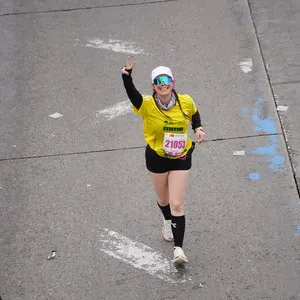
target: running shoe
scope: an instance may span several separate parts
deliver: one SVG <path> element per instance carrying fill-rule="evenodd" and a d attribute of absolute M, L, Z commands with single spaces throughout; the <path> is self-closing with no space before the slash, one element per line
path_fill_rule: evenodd
<path fill-rule="evenodd" d="M 171 225 L 171 220 L 164 220 L 164 226 L 163 224 L 162 234 L 163 238 L 165 241 L 169 241 L 169 242 L 173 241 L 173 235 Z"/>
<path fill-rule="evenodd" d="M 175 266 L 184 265 L 182 264 L 188 263 L 188 260 L 184 253 L 183 249 L 182 248 L 177 246 L 178 247 L 174 247 L 174 258 L 173 262 Z"/>

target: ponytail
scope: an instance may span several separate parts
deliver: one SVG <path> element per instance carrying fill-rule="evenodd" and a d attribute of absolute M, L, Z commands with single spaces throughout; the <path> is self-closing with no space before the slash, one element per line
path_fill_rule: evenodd
<path fill-rule="evenodd" d="M 185 118 L 189 120 L 190 119 L 188 115 L 183 111 L 181 105 L 178 95 L 174 89 L 173 90 L 176 100 L 177 102 L 178 100 L 179 107 L 181 111 Z"/>

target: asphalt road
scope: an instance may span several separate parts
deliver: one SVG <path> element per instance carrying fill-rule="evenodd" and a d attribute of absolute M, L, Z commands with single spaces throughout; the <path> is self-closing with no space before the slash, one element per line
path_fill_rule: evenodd
<path fill-rule="evenodd" d="M 299 194 L 300 136 L 299 80 L 300 3 L 295 0 L 231 0 L 214 2 L 193 0 L 155 1 L 70 1 L 22 1 L 0 0 L 0 142 L 0 295 L 3 300 L 130 299 L 280 299 L 300 299 L 300 207 Z M 172 268 L 172 246 L 161 239 L 162 220 L 144 163 L 144 144 L 140 119 L 132 113 L 121 80 L 120 69 L 129 54 L 137 62 L 133 75 L 136 86 L 143 94 L 151 93 L 150 73 L 153 68 L 161 64 L 170 66 L 175 77 L 177 92 L 191 94 L 199 108 L 208 140 L 205 144 L 197 146 L 193 155 L 193 166 L 185 202 L 187 225 L 184 247 L 190 262 L 183 271 Z"/>

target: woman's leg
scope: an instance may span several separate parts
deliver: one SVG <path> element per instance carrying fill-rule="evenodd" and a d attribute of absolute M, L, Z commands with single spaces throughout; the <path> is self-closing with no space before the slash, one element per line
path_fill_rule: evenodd
<path fill-rule="evenodd" d="M 158 200 L 157 200 L 159 205 L 164 206 L 168 205 L 169 203 L 168 178 L 169 172 L 161 173 L 157 173 L 149 172 L 153 186 L 155 190 Z"/>
<path fill-rule="evenodd" d="M 164 222 L 162 232 L 163 239 L 170 242 L 173 241 L 173 233 L 171 227 L 171 217 L 172 219 L 171 212 L 169 203 L 168 186 L 168 178 L 169 172 L 163 173 L 162 174 L 154 173 L 150 172 L 150 175 L 152 182 L 154 188 L 157 196 L 157 203 L 164 217 Z"/>
<path fill-rule="evenodd" d="M 184 208 L 183 201 L 184 195 L 188 185 L 189 170 L 177 170 L 173 171 L 169 172 L 168 180 L 168 184 L 169 194 L 168 192 L 170 206 L 171 208 L 171 212 L 173 216 L 180 216 L 184 215 Z"/>
<path fill-rule="evenodd" d="M 183 241 L 184 237 L 185 227 L 185 222 L 184 207 L 183 203 L 184 195 L 188 185 L 189 170 L 178 170 L 174 171 L 170 171 L 168 178 L 169 196 L 169 200 L 171 211 L 172 219 L 172 230 L 174 237 L 174 246 L 182 248 Z M 184 261 L 187 262 L 187 259 L 182 251 Z"/>

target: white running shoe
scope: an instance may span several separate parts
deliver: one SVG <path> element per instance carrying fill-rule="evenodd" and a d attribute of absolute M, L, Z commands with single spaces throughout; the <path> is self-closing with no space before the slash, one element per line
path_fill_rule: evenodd
<path fill-rule="evenodd" d="M 188 260 L 184 253 L 183 249 L 180 247 L 174 247 L 174 258 L 173 262 L 175 266 L 184 265 L 182 264 L 188 263 Z"/>
<path fill-rule="evenodd" d="M 171 225 L 171 220 L 164 220 L 164 226 L 163 224 L 162 234 L 165 241 L 169 241 L 169 242 L 173 241 L 173 235 Z"/>

